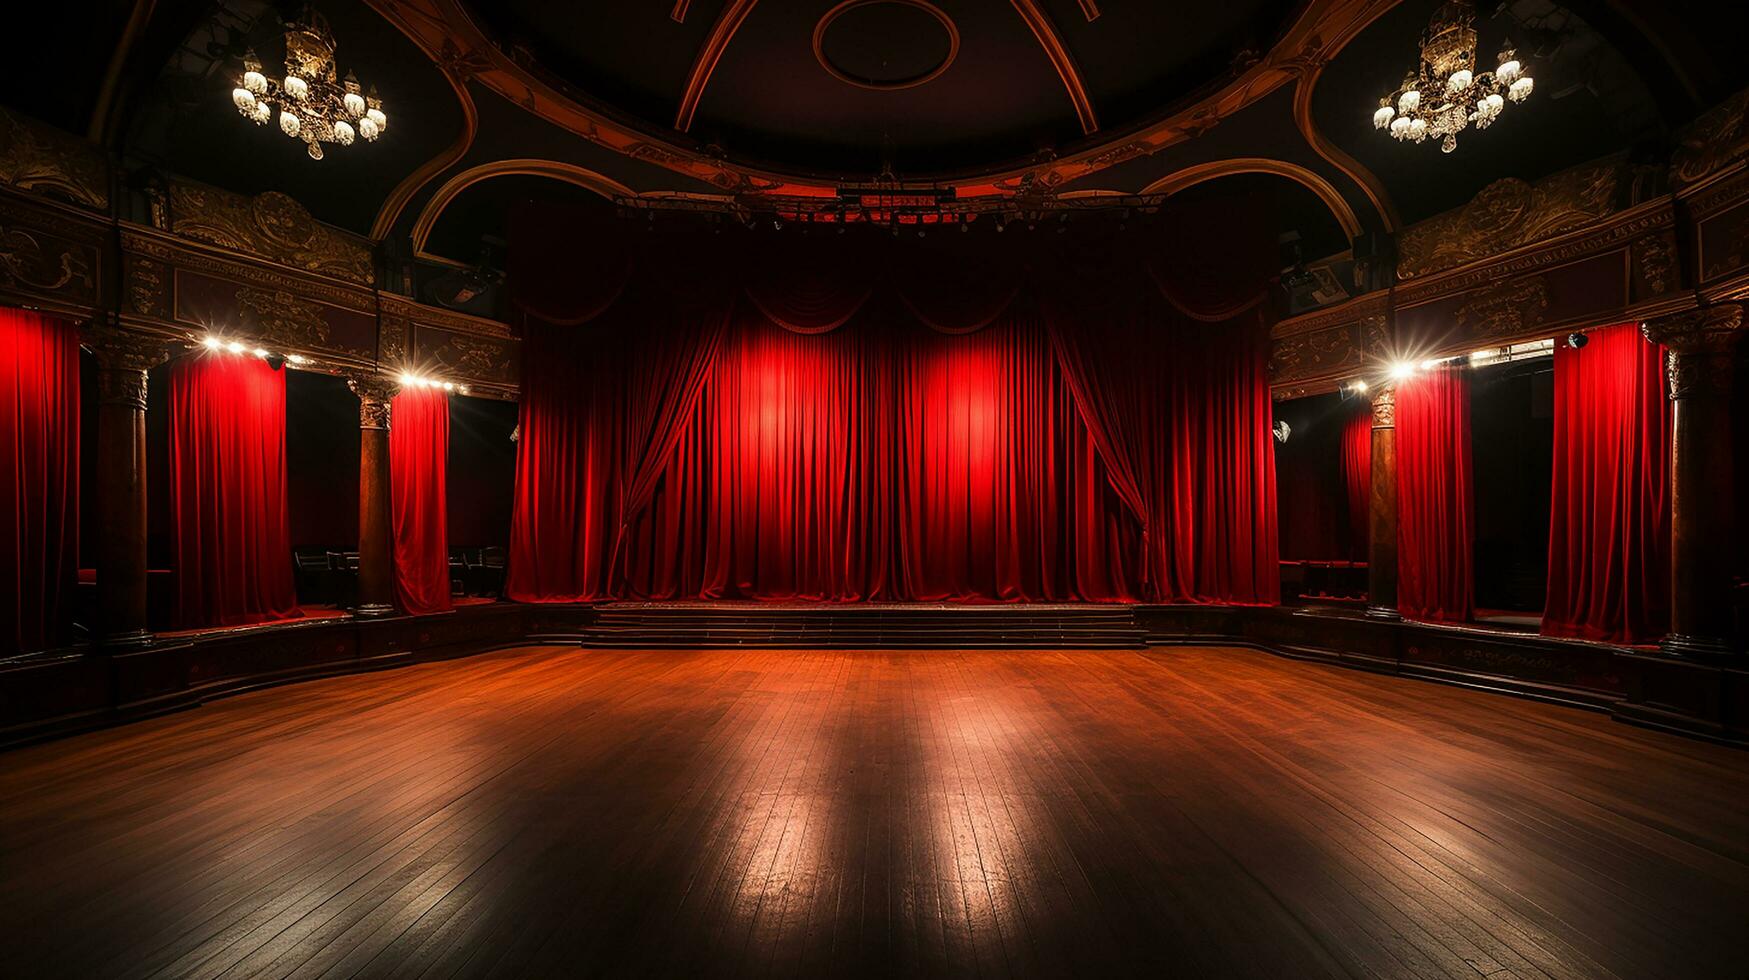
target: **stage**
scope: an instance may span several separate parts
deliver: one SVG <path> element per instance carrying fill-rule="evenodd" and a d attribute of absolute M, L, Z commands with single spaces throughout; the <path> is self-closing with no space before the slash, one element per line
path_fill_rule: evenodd
<path fill-rule="evenodd" d="M 188 712 L 0 754 L 0 929 L 9 937 L 8 972 L 34 977 L 245 975 L 1080 976 L 1512 976 L 1678 978 L 1737 975 L 1749 898 L 1749 779 L 1740 750 L 1620 725 L 1591 712 L 1224 648 L 1062 651 L 588 650 L 547 645 L 249 693 Z"/>

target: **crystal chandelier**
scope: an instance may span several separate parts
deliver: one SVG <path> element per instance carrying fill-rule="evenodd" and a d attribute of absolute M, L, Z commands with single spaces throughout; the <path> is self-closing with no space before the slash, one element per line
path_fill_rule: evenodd
<path fill-rule="evenodd" d="M 374 142 L 386 128 L 386 118 L 374 87 L 365 95 L 355 75 L 349 71 L 343 81 L 337 81 L 334 53 L 336 43 L 326 20 L 308 6 L 285 24 L 285 75 L 279 82 L 262 75 L 262 65 L 252 48 L 245 55 L 244 72 L 232 93 L 233 104 L 244 117 L 260 125 L 277 115 L 279 129 L 289 137 L 305 141 L 310 158 L 319 160 L 324 157 L 323 142 L 349 146 L 358 138 Z"/>
<path fill-rule="evenodd" d="M 1450 154 L 1457 146 L 1457 134 L 1472 122 L 1478 130 L 1486 128 L 1501 114 L 1507 100 L 1520 104 L 1532 93 L 1534 85 L 1508 41 L 1493 72 L 1476 73 L 1477 36 L 1473 6 L 1468 0 L 1449 0 L 1436 9 L 1420 43 L 1420 67 L 1407 75 L 1395 93 L 1381 99 L 1373 117 L 1374 125 L 1399 140 L 1420 143 L 1430 138 L 1439 138 L 1442 151 Z"/>

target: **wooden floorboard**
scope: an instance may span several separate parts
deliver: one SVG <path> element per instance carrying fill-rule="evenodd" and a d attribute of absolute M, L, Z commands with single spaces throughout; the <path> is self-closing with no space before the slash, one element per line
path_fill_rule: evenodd
<path fill-rule="evenodd" d="M 5 977 L 1096 976 L 1742 978 L 1749 907 L 1749 752 L 1629 727 L 1577 710 L 1229 649 L 1038 651 L 587 650 L 535 647 L 241 695 L 194 711 L 0 754 L 0 970 Z"/>

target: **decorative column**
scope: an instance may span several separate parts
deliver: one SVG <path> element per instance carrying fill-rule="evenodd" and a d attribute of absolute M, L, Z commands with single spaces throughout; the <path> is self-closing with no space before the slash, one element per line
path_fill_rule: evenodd
<path fill-rule="evenodd" d="M 1735 304 L 1710 306 L 1645 323 L 1644 337 L 1667 348 L 1667 378 L 1673 418 L 1671 474 L 1672 557 L 1671 632 L 1660 644 L 1665 653 L 1684 657 L 1715 658 L 1736 653 L 1730 590 L 1734 537 L 1733 438 L 1730 406 L 1733 375 L 1733 348 L 1742 334 L 1743 308 Z"/>
<path fill-rule="evenodd" d="M 347 385 L 360 400 L 359 543 L 358 595 L 354 613 L 362 617 L 390 615 L 393 611 L 393 573 L 390 537 L 391 531 L 388 437 L 391 411 L 390 402 L 399 387 L 389 379 L 376 374 L 351 377 Z"/>
<path fill-rule="evenodd" d="M 95 476 L 95 540 L 98 606 L 97 641 L 103 648 L 122 649 L 149 646 L 154 638 L 147 626 L 147 533 L 146 444 L 147 370 L 166 361 L 169 352 L 163 340 L 104 325 L 90 328 L 85 336 L 98 364 L 97 433 Z"/>
<path fill-rule="evenodd" d="M 1398 513 L 1395 450 L 1395 392 L 1393 383 L 1382 383 L 1372 390 L 1371 469 L 1369 505 L 1368 599 L 1367 616 L 1389 620 L 1401 618 L 1397 606 L 1398 566 Z"/>

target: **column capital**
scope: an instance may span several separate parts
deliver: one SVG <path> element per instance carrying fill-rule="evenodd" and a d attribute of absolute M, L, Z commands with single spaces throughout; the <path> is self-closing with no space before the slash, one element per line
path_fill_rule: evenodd
<path fill-rule="evenodd" d="M 1666 369 L 1669 398 L 1674 401 L 1703 395 L 1727 393 L 1730 389 L 1733 371 L 1732 350 L 1744 330 L 1744 308 L 1737 304 L 1716 304 L 1648 321 L 1642 327 L 1643 337 L 1667 348 Z"/>
<path fill-rule="evenodd" d="M 107 323 L 98 322 L 84 327 L 81 332 L 83 344 L 91 350 L 98 364 L 98 399 L 100 404 L 120 404 L 144 411 L 146 407 L 146 371 L 165 362 L 169 356 L 169 343 L 162 337 L 129 331 Z"/>
<path fill-rule="evenodd" d="M 348 374 L 347 386 L 360 400 L 360 426 L 364 429 L 388 429 L 390 425 L 390 402 L 399 390 L 399 385 L 391 378 L 378 374 Z"/>
<path fill-rule="evenodd" d="M 1381 384 L 1371 389 L 1370 395 L 1371 405 L 1372 429 L 1395 428 L 1395 384 Z"/>

